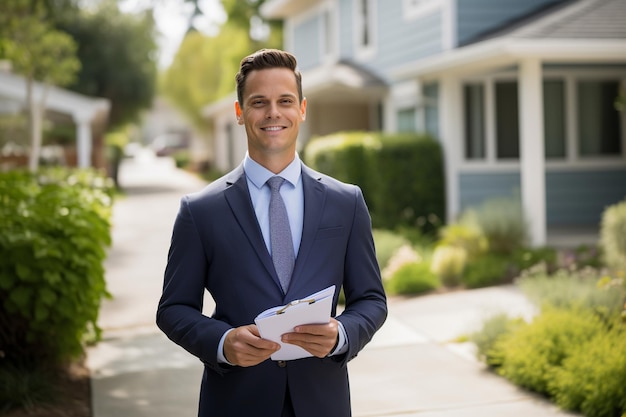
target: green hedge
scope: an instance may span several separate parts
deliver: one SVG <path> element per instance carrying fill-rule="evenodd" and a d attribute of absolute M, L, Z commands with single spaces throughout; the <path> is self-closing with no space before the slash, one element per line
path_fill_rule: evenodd
<path fill-rule="evenodd" d="M 56 169 L 43 171 L 37 174 L 15 171 L 0 174 L 0 319 L 0 348 L 4 364 L 58 363 L 82 353 L 84 337 L 88 334 L 100 337 L 96 322 L 101 299 L 108 295 L 105 287 L 103 261 L 106 255 L 106 247 L 111 244 L 110 223 L 113 183 L 94 171 L 71 171 Z"/>
<path fill-rule="evenodd" d="M 442 151 L 439 143 L 429 136 L 416 134 L 386 134 L 378 132 L 345 132 L 314 139 L 304 148 L 303 157 L 306 163 L 313 168 L 343 181 L 359 185 L 362 189 L 370 211 L 374 228 L 394 229 L 404 226 L 417 227 L 424 232 L 431 232 L 439 227 L 445 214 L 444 197 L 444 181 Z"/>
<path fill-rule="evenodd" d="M 587 417 L 619 417 L 626 413 L 626 327 L 624 305 L 626 298 L 626 284 L 622 277 L 605 276 L 603 271 L 589 269 L 573 270 L 559 270 L 551 275 L 545 266 L 529 269 L 518 281 L 521 290 L 540 309 L 540 313 L 528 324 L 501 316 L 487 322 L 481 331 L 470 337 L 478 345 L 480 358 L 502 375 L 521 386 L 547 396 L 562 408 L 581 413 Z"/>

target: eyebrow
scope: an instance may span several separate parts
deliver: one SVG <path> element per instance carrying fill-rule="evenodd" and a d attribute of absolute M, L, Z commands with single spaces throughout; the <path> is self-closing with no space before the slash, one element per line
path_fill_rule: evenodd
<path fill-rule="evenodd" d="M 260 94 L 256 94 L 249 96 L 247 99 L 247 101 L 249 101 L 257 99 L 264 99 L 268 98 L 264 95 Z M 297 95 L 290 93 L 284 93 L 280 95 L 279 98 L 290 98 L 297 99 Z"/>

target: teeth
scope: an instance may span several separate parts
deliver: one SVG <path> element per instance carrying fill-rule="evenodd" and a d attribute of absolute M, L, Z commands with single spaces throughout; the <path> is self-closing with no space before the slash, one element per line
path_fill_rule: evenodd
<path fill-rule="evenodd" d="M 282 127 L 265 127 L 267 128 L 263 128 L 263 130 L 270 131 L 275 131 L 282 130 Z"/>

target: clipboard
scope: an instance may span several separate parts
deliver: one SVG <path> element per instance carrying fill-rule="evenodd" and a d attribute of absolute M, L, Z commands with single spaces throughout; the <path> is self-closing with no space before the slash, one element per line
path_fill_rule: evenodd
<path fill-rule="evenodd" d="M 279 343 L 282 347 L 271 356 L 271 360 L 292 360 L 312 356 L 309 352 L 298 346 L 281 342 L 281 335 L 292 332 L 296 326 L 306 324 L 322 324 L 330 322 L 330 315 L 335 289 L 334 285 L 299 300 L 294 300 L 285 305 L 273 307 L 262 312 L 254 320 L 259 330 L 261 337 Z"/>

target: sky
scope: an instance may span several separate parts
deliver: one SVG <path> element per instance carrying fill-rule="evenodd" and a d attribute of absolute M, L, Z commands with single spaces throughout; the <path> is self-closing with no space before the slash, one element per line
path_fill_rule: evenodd
<path fill-rule="evenodd" d="M 153 6 L 155 20 L 159 36 L 157 40 L 159 48 L 159 56 L 158 65 L 160 69 L 166 69 L 171 63 L 186 32 L 189 19 L 193 11 L 193 5 L 182 0 L 121 0 L 119 4 L 120 10 L 126 13 L 139 12 Z M 200 0 L 199 5 L 204 15 L 194 21 L 194 26 L 200 31 L 208 35 L 216 34 L 220 24 L 226 20 L 226 15 L 219 0 Z"/>

